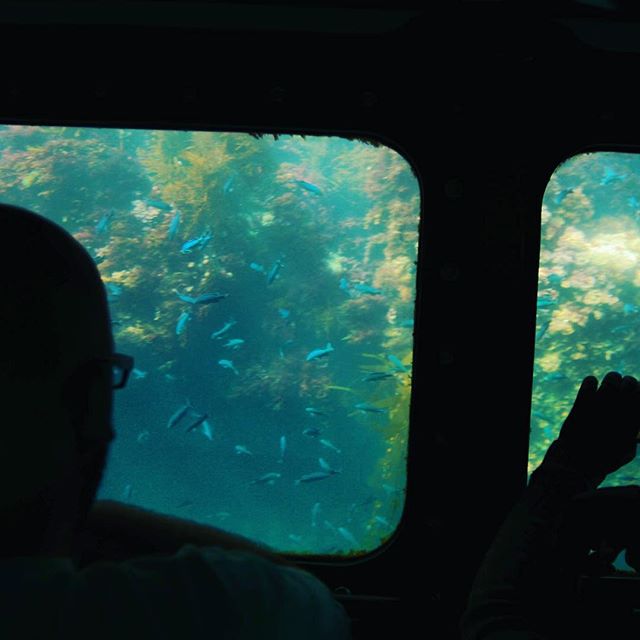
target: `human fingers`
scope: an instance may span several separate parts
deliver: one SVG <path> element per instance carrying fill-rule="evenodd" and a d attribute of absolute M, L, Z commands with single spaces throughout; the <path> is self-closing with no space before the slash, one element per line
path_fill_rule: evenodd
<path fill-rule="evenodd" d="M 608 429 L 602 434 L 608 441 L 612 437 L 619 441 L 620 431 L 627 427 L 629 422 L 628 417 L 633 404 L 632 400 L 633 390 L 636 385 L 634 377 L 628 376 L 623 377 L 618 371 L 610 371 L 604 376 L 597 393 L 596 412 L 598 416 L 594 416 L 598 423 L 598 430 L 603 429 L 600 423 L 604 422 L 612 425 L 613 429 Z"/>
<path fill-rule="evenodd" d="M 579 388 L 574 402 L 562 426 L 559 434 L 561 439 L 566 442 L 575 440 L 579 435 L 580 425 L 583 425 L 588 419 L 591 412 L 591 408 L 597 395 L 598 383 L 596 377 L 591 375 L 584 378 Z"/>
<path fill-rule="evenodd" d="M 621 388 L 621 395 L 624 400 L 624 405 L 629 414 L 631 424 L 636 424 L 635 428 L 637 432 L 637 425 L 640 420 L 640 384 L 636 378 L 632 376 L 625 376 L 622 381 Z"/>
<path fill-rule="evenodd" d="M 589 375 L 584 378 L 578 391 L 576 397 L 576 403 L 580 399 L 593 394 L 597 390 L 598 386 L 598 381 L 596 377 L 592 375 Z"/>
<path fill-rule="evenodd" d="M 638 384 L 638 380 L 632 376 L 626 375 L 622 378 L 621 385 L 621 391 L 625 393 L 636 393 L 639 387 Z"/>
<path fill-rule="evenodd" d="M 604 377 L 601 384 L 601 388 L 604 387 L 619 387 L 622 382 L 622 376 L 619 372 L 615 371 L 609 371 Z"/>
<path fill-rule="evenodd" d="M 598 390 L 598 382 L 595 376 L 590 375 L 584 378 L 578 391 L 571 412 L 576 419 L 583 411 L 586 411 L 591 401 L 595 396 Z"/>
<path fill-rule="evenodd" d="M 620 384 L 619 405 L 619 409 L 621 420 L 618 421 L 618 431 L 619 435 L 622 440 L 630 443 L 637 438 L 640 427 L 640 384 L 634 376 L 624 376 Z"/>
<path fill-rule="evenodd" d="M 599 397 L 608 402 L 615 402 L 619 396 L 621 390 L 623 378 L 619 372 L 613 371 L 609 371 L 604 377 L 600 385 L 598 392 Z"/>

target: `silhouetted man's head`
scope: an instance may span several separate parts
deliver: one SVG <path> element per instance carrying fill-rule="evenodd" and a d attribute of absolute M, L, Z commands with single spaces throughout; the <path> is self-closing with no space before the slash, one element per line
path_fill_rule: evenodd
<path fill-rule="evenodd" d="M 0 436 L 0 542 L 3 555 L 70 554 L 73 534 L 89 508 L 102 475 L 108 444 L 113 436 L 111 421 L 112 403 L 111 366 L 108 360 L 114 350 L 106 294 L 95 264 L 81 245 L 61 227 L 27 210 L 0 204 L 0 390 L 2 394 Z"/>

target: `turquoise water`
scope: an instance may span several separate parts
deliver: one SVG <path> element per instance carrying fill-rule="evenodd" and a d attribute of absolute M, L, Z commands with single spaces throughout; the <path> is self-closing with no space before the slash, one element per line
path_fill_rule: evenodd
<path fill-rule="evenodd" d="M 8 126 L 0 128 L 0 196 L 4 202 L 28 208 L 61 224 L 84 245 L 97 264 L 109 296 L 116 350 L 133 356 L 136 362 L 126 388 L 116 392 L 114 419 L 116 434 L 99 497 L 119 500 L 221 527 L 290 553 L 351 554 L 372 551 L 392 535 L 403 513 L 413 342 L 413 324 L 420 196 L 417 181 L 405 159 L 389 148 L 334 137 L 268 136 L 258 139 L 247 134 Z"/>
<path fill-rule="evenodd" d="M 529 473 L 540 463 L 549 445 L 556 437 L 572 405 L 582 379 L 593 374 L 600 380 L 611 370 L 640 378 L 640 209 L 640 155 L 612 152 L 594 152 L 573 156 L 557 168 L 551 177 L 543 198 L 537 313 L 529 462 Z M 640 481 L 640 465 L 637 458 L 608 478 L 602 486 L 616 486 Z"/>

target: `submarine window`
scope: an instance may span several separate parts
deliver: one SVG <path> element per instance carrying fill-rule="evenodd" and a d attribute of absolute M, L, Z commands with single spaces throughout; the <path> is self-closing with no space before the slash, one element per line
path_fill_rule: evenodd
<path fill-rule="evenodd" d="M 557 437 L 561 425 L 570 409 L 582 379 L 589 374 L 601 379 L 608 371 L 615 370 L 624 375 L 640 376 L 640 203 L 640 154 L 624 152 L 596 151 L 572 156 L 555 169 L 544 193 L 541 217 L 541 241 L 539 266 L 529 461 L 529 474 L 539 465 L 549 445 Z M 615 486 L 640 480 L 640 462 L 637 458 L 606 479 L 602 486 Z"/>
<path fill-rule="evenodd" d="M 391 147 L 333 136 L 253 135 L 243 133 L 13 125 L 0 126 L 0 191 L 2 200 L 34 211 L 60 224 L 83 245 L 100 270 L 108 298 L 116 350 L 135 359 L 125 387 L 115 392 L 114 441 L 98 498 L 114 499 L 226 529 L 293 555 L 363 555 L 379 547 L 394 531 L 403 513 L 413 350 L 413 328 L 420 192 L 410 164 Z"/>

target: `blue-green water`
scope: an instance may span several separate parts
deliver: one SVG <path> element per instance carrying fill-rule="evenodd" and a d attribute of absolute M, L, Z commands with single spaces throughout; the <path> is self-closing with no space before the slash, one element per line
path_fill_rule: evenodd
<path fill-rule="evenodd" d="M 61 224 L 85 246 L 98 265 L 109 295 L 116 349 L 136 359 L 127 387 L 116 392 L 114 415 L 116 437 L 99 495 L 210 524 L 259 540 L 279 550 L 297 553 L 339 554 L 372 551 L 394 532 L 403 511 L 411 376 L 415 279 L 420 202 L 417 182 L 404 158 L 388 148 L 332 137 L 255 137 L 245 134 L 10 126 L 0 128 L 0 196 L 4 202 L 28 208 Z M 182 418 L 175 420 L 176 413 L 189 402 Z"/>
<path fill-rule="evenodd" d="M 595 152 L 573 156 L 557 168 L 551 177 L 543 198 L 534 372 L 529 460 L 530 473 L 540 462 L 549 445 L 555 438 L 574 401 L 579 385 L 586 375 L 595 375 L 600 381 L 611 369 L 640 379 L 640 205 L 640 155 L 614 152 Z M 640 465 L 637 458 L 608 478 L 603 484 L 612 486 L 640 481 Z"/>

